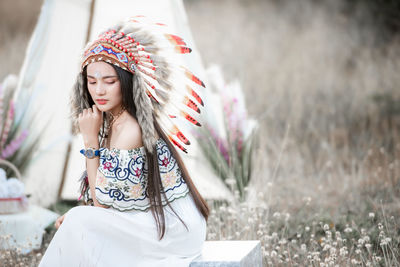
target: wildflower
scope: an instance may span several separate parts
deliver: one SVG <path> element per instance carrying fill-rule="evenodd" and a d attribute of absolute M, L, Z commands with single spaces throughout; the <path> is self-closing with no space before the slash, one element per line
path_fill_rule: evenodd
<path fill-rule="evenodd" d="M 279 219 L 280 217 L 280 213 L 279 212 L 275 212 L 273 215 L 274 218 Z"/>
<path fill-rule="evenodd" d="M 310 227 L 308 226 L 306 226 L 305 229 L 306 232 L 309 232 L 310 231 Z"/>
<path fill-rule="evenodd" d="M 348 254 L 347 247 L 342 247 L 341 249 L 340 247 L 339 254 L 341 256 L 346 256 Z"/>
<path fill-rule="evenodd" d="M 327 224 L 326 223 L 323 227 L 324 230 L 327 231 L 329 230 L 329 225 Z"/>
<path fill-rule="evenodd" d="M 374 218 L 375 216 L 376 215 L 372 212 L 370 212 L 369 215 L 370 218 Z"/>
<path fill-rule="evenodd" d="M 302 243 L 304 244 L 301 244 L 301 250 L 304 252 L 306 252 L 307 248 L 306 244 Z"/>
<path fill-rule="evenodd" d="M 344 230 L 345 233 L 351 233 L 353 231 L 352 228 L 351 228 L 347 226 Z"/>
<path fill-rule="evenodd" d="M 331 231 L 326 231 L 325 233 L 329 241 L 330 240 L 331 240 L 332 235 Z"/>
<path fill-rule="evenodd" d="M 378 223 L 378 229 L 381 230 L 383 229 L 383 225 L 380 223 Z"/>
<path fill-rule="evenodd" d="M 284 238 L 280 240 L 279 243 L 280 244 L 282 245 L 283 243 L 283 245 L 287 243 L 287 240 Z"/>
<path fill-rule="evenodd" d="M 361 254 L 361 250 L 360 249 L 356 249 L 355 252 L 357 254 Z"/>
<path fill-rule="evenodd" d="M 380 231 L 379 236 L 379 237 L 383 239 L 384 237 L 385 239 L 385 235 L 384 231 Z"/>
<path fill-rule="evenodd" d="M 387 244 L 391 242 L 391 238 L 387 237 L 388 238 L 383 238 L 385 239 L 381 240 L 380 246 L 384 246 L 389 245 Z"/>
<path fill-rule="evenodd" d="M 323 251 L 326 251 L 330 249 L 332 247 L 328 244 L 325 244 L 323 247 Z"/>
<path fill-rule="evenodd" d="M 236 213 L 237 213 L 235 209 L 231 207 L 230 206 L 227 210 L 229 214 L 236 215 Z"/>
<path fill-rule="evenodd" d="M 362 236 L 366 235 L 366 230 L 363 228 L 361 228 L 361 235 L 364 235 Z"/>
<path fill-rule="evenodd" d="M 371 244 L 370 243 L 366 243 L 365 246 L 368 250 L 371 248 Z"/>

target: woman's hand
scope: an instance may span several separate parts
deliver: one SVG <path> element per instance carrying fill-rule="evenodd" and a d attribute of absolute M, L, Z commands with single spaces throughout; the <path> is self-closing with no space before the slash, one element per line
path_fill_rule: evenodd
<path fill-rule="evenodd" d="M 58 218 L 57 219 L 54 225 L 56 227 L 57 231 L 58 229 L 63 222 L 65 215 L 65 214 L 63 215 Z"/>
<path fill-rule="evenodd" d="M 109 206 L 106 206 L 101 204 L 96 200 L 94 200 L 93 205 L 97 207 L 105 208 L 109 208 Z"/>
<path fill-rule="evenodd" d="M 97 140 L 101 125 L 102 125 L 103 120 L 103 116 L 101 111 L 99 111 L 96 105 L 93 105 L 92 108 L 84 109 L 82 113 L 80 113 L 78 117 L 79 127 L 81 133 L 84 139 L 84 141 L 87 141 L 93 139 Z"/>

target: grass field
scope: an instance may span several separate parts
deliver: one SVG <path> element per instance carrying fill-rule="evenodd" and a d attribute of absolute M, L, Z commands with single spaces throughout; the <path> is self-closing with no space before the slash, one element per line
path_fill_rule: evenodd
<path fill-rule="evenodd" d="M 250 115 L 260 122 L 259 138 L 253 175 L 246 202 L 215 207 L 209 220 L 207 240 L 258 239 L 262 242 L 264 263 L 269 266 L 400 266 L 400 208 L 400 75 L 400 41 L 398 37 L 383 40 L 367 9 L 361 5 L 350 12 L 344 1 L 285 1 L 237 0 L 201 1 L 189 0 L 185 3 L 192 32 L 205 66 L 215 63 L 222 67 L 227 80 L 239 79 L 245 93 Z M 0 3 L 0 52 L 3 60 L 12 64 L 0 64 L 0 80 L 9 72 L 17 72 L 23 59 L 23 52 L 38 11 L 39 0 L 26 2 L 5 0 Z M 4 10 L 12 8 L 23 14 L 18 22 Z M 28 259 L 11 252 L 4 257 L 22 263 Z M 35 262 L 42 256 L 36 252 L 28 256 Z M 55 230 L 49 230 L 48 242 Z"/>

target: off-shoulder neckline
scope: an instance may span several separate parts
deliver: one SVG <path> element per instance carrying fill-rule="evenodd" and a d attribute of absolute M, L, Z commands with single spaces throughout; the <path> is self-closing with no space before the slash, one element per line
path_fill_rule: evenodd
<path fill-rule="evenodd" d="M 104 151 L 102 150 L 115 151 L 127 151 L 128 153 L 131 152 L 137 151 L 141 151 L 145 149 L 145 146 L 144 145 L 142 146 L 130 149 L 121 149 L 113 147 L 114 148 L 110 148 L 102 147 L 98 149 L 102 151 Z M 161 142 L 162 141 L 164 140 L 160 137 L 156 140 L 157 144 Z"/>

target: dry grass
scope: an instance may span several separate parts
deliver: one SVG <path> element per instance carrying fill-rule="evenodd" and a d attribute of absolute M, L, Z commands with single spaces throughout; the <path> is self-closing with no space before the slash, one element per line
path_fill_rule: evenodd
<path fill-rule="evenodd" d="M 400 75 L 400 41 L 395 38 L 378 45 L 379 32 L 369 19 L 366 10 L 360 7 L 356 14 L 343 12 L 345 1 L 301 1 L 213 0 L 194 1 L 185 1 L 193 34 L 206 66 L 215 62 L 223 66 L 227 80 L 238 78 L 245 91 L 250 112 L 261 124 L 259 146 L 254 178 L 247 203 L 241 205 L 223 206 L 214 210 L 209 222 L 208 239 L 259 239 L 263 242 L 264 262 L 272 266 L 285 266 L 289 263 L 301 266 L 332 264 L 341 266 L 362 265 L 369 266 L 398 266 L 400 229 L 396 220 L 399 216 L 400 182 Z M 1 44 L 2 58 L 13 64 L 0 66 L 0 79 L 8 72 L 16 72 L 23 57 L 20 53 L 31 29 L 32 16 L 26 13 L 27 20 L 18 35 L 2 25 L 0 36 L 8 36 L 6 42 Z M 2 21 L 10 20 L 5 12 L 0 17 Z M 9 54 L 3 51 L 14 50 L 19 53 Z M 20 2 L 6 0 L 9 5 Z"/>
<path fill-rule="evenodd" d="M 399 266 L 399 224 L 390 218 L 399 218 L 400 180 L 400 93 L 398 89 L 400 64 L 400 41 L 394 37 L 390 42 L 376 44 L 380 33 L 366 17 L 368 11 L 360 6 L 357 15 L 344 13 L 345 1 L 326 1 L 321 5 L 313 1 L 188 1 L 187 9 L 198 11 L 188 14 L 193 33 L 206 65 L 215 62 L 222 65 L 228 77 L 240 79 L 245 91 L 250 113 L 261 122 L 259 149 L 253 184 L 249 191 L 248 206 L 260 206 L 258 213 L 247 206 L 218 209 L 212 218 L 209 229 L 209 239 L 262 239 L 264 246 L 264 260 L 271 265 L 310 265 L 337 264 L 341 266 L 357 265 L 361 260 L 363 265 L 386 266 Z M 332 259 L 332 254 L 324 252 L 324 241 L 337 242 L 323 230 L 324 223 L 329 225 L 329 231 L 343 231 L 348 223 L 358 235 L 347 238 L 347 248 L 350 253 L 339 255 L 340 246 L 335 242 L 336 258 Z M 373 244 L 370 251 L 356 252 L 362 228 L 373 234 Z M 380 245 L 386 233 L 392 240 L 390 247 L 393 253 L 387 253 Z M 278 220 L 273 214 L 290 214 L 287 221 Z M 377 233 L 379 223 L 386 226 L 385 233 Z M 301 255 L 301 243 L 308 245 Z M 370 212 L 377 216 L 373 221 L 369 216 Z M 312 231 L 305 232 L 305 227 L 311 227 Z M 241 216 L 247 211 L 249 216 Z"/>

